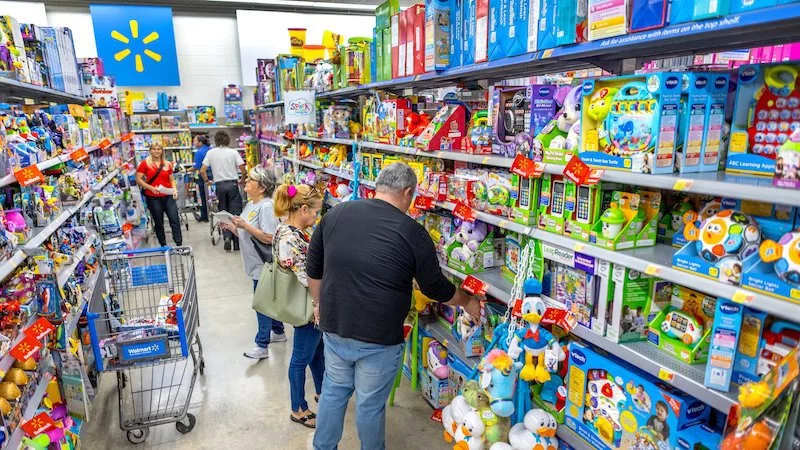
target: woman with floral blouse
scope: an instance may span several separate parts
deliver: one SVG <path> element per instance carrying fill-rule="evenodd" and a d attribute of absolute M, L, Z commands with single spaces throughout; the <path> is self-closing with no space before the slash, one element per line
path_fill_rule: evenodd
<path fill-rule="evenodd" d="M 286 218 L 277 227 L 273 240 L 274 257 L 280 266 L 293 271 L 302 285 L 308 287 L 305 265 L 310 237 L 306 230 L 314 225 L 322 205 L 322 195 L 314 188 L 307 185 L 291 185 L 283 184 L 276 189 L 273 201 L 275 216 Z M 289 367 L 289 376 L 292 412 L 290 419 L 309 428 L 316 428 L 316 415 L 308 409 L 305 394 L 306 366 L 310 366 L 316 390 L 315 400 L 319 401 L 324 373 L 324 363 L 322 333 L 313 322 L 294 328 L 293 350 Z"/>

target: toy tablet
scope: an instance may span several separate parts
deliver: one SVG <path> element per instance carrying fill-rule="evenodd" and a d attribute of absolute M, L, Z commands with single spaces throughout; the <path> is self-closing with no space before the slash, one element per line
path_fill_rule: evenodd
<path fill-rule="evenodd" d="M 683 311 L 678 309 L 674 309 L 668 313 L 661 324 L 661 330 L 668 335 L 674 338 L 679 339 L 687 345 L 692 345 L 700 340 L 703 334 L 703 325 L 696 319 Z"/>
<path fill-rule="evenodd" d="M 647 89 L 645 83 L 636 81 L 624 85 L 614 96 L 604 120 L 599 125 L 598 133 L 604 148 L 610 153 L 620 156 L 630 156 L 634 154 L 651 151 L 650 146 L 654 129 L 655 114 L 657 106 L 657 101 Z"/>
<path fill-rule="evenodd" d="M 749 114 L 750 126 L 748 127 L 749 143 L 753 153 L 775 160 L 778 148 L 786 142 L 792 131 L 800 126 L 800 93 L 796 88 L 798 77 L 798 68 L 790 65 L 777 65 L 764 68 L 764 87 L 757 92 Z"/>

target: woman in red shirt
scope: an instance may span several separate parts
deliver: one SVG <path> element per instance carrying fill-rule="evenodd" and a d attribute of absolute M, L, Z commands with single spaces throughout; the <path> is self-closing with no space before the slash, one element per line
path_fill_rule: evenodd
<path fill-rule="evenodd" d="M 164 148 L 159 144 L 152 144 L 149 149 L 149 156 L 141 162 L 136 171 L 136 183 L 144 191 L 146 202 L 154 223 L 154 227 L 159 244 L 163 247 L 167 245 L 166 237 L 164 229 L 164 213 L 166 213 L 172 232 L 173 238 L 177 246 L 182 246 L 182 237 L 176 200 L 178 196 L 175 179 L 173 175 L 173 164 L 163 158 Z"/>

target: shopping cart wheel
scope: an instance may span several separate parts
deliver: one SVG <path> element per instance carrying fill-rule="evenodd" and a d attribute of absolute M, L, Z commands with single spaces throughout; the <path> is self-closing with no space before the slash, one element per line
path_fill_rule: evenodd
<path fill-rule="evenodd" d="M 145 441 L 149 435 L 149 428 L 143 428 L 141 429 L 129 430 L 126 435 L 127 439 L 134 444 L 139 444 L 145 442 Z"/>
<path fill-rule="evenodd" d="M 199 373 L 200 375 L 204 375 L 204 373 L 205 363 L 203 359 L 201 359 L 198 369 L 199 369 Z"/>
<path fill-rule="evenodd" d="M 211 244 L 215 246 L 217 242 L 217 240 L 214 234 L 212 232 L 211 237 Z"/>
<path fill-rule="evenodd" d="M 196 419 L 194 415 L 187 413 L 186 418 L 182 421 L 176 422 L 176 430 L 182 434 L 186 434 L 190 432 L 194 427 L 196 423 Z"/>

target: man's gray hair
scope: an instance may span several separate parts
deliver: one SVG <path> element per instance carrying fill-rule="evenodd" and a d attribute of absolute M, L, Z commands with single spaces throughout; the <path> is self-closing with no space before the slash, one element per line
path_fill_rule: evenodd
<path fill-rule="evenodd" d="M 383 168 L 376 179 L 376 191 L 394 194 L 402 194 L 407 188 L 415 189 L 417 184 L 417 176 L 413 169 L 405 163 L 393 163 Z"/>

